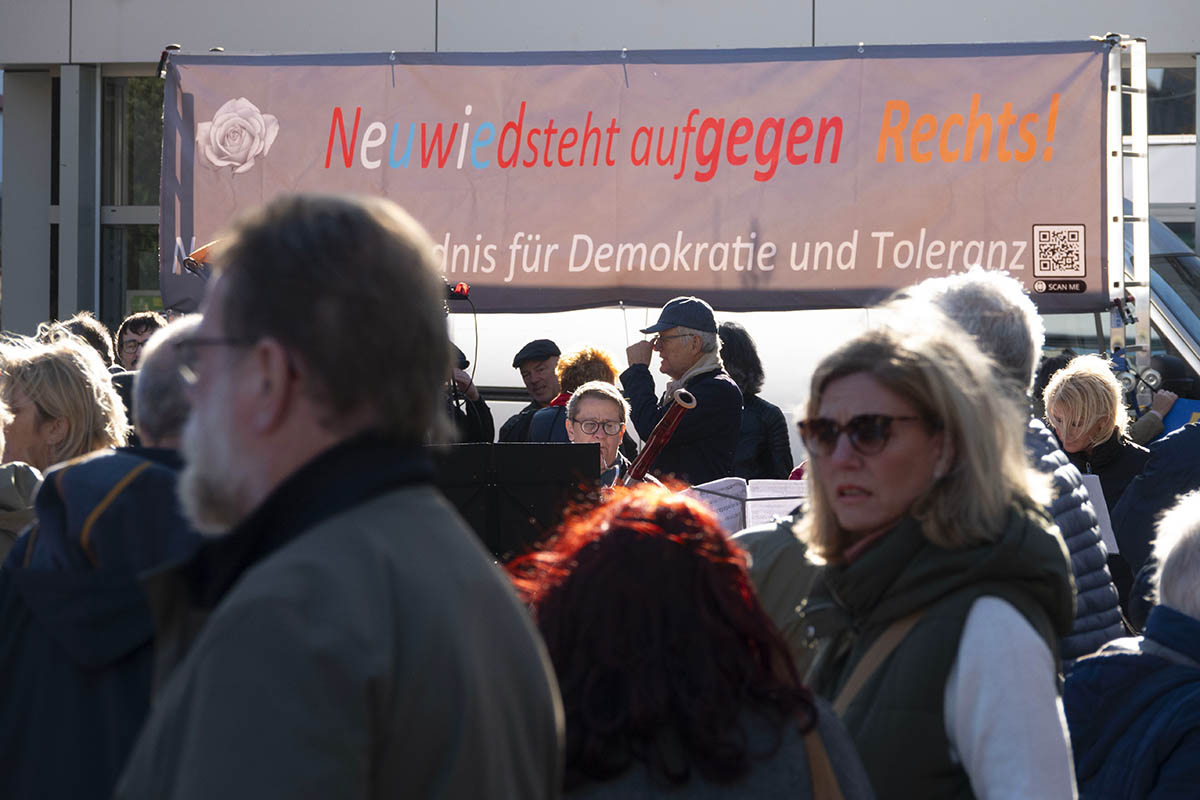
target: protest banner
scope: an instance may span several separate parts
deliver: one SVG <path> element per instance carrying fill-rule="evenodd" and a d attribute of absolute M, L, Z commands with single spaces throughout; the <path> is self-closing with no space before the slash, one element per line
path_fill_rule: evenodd
<path fill-rule="evenodd" d="M 700 294 L 725 311 L 854 307 L 876 301 L 901 286 L 975 265 L 1008 271 L 1030 288 L 1044 311 L 1096 310 L 1106 305 L 1105 133 L 1107 41 L 1061 43 L 598 53 L 293 55 L 289 56 L 175 55 L 168 64 L 164 117 L 161 283 L 166 306 L 184 306 L 203 289 L 180 261 L 194 247 L 220 236 L 234 218 L 284 192 L 307 191 L 367 193 L 394 199 L 429 228 L 447 281 L 472 283 L 480 311 L 547 311 L 625 303 L 656 305 L 680 293 Z"/>

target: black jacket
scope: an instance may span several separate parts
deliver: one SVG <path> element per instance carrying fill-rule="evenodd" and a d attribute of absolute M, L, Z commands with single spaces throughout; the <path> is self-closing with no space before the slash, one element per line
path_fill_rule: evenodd
<path fill-rule="evenodd" d="M 447 397 L 447 408 L 455 427 L 457 441 L 461 443 L 490 443 L 494 441 L 495 430 L 491 412 L 486 402 L 482 397 L 473 401 L 461 395 L 459 398 Z"/>
<path fill-rule="evenodd" d="M 694 485 L 733 475 L 734 457 L 741 424 L 742 396 L 736 384 L 724 371 L 719 369 L 694 376 L 684 385 L 697 401 L 697 407 L 684 414 L 674 434 L 651 466 L 651 472 L 660 477 L 671 475 Z M 655 395 L 654 380 L 647 365 L 635 363 L 620 375 L 622 387 L 631 407 L 631 419 L 644 443 L 667 410 Z"/>
<path fill-rule="evenodd" d="M 1151 610 L 1144 639 L 1122 639 L 1107 645 L 1099 655 L 1081 660 L 1066 680 L 1062 698 L 1069 725 L 1077 779 L 1081 798 L 1195 798 L 1200 781 L 1200 670 L 1200 621 L 1163 605 Z"/>
<path fill-rule="evenodd" d="M 744 402 L 739 438 L 736 449 L 734 475 L 747 479 L 787 479 L 794 467 L 790 446 L 789 433 L 783 412 L 776 406 L 755 395 L 743 398 Z"/>
<path fill-rule="evenodd" d="M 1085 451 L 1067 454 L 1071 462 L 1084 474 L 1095 474 L 1099 477 L 1107 508 L 1111 513 L 1128 485 L 1142 472 L 1149 457 L 1149 451 L 1125 437 L 1119 430 L 1114 430 L 1113 434 L 1104 442 L 1098 445 L 1089 453 Z"/>
<path fill-rule="evenodd" d="M 1155 443 L 1141 473 L 1130 482 L 1118 502 L 1113 505 L 1111 514 L 1113 529 L 1122 553 L 1136 573 L 1150 556 L 1150 546 L 1155 536 L 1155 521 L 1159 514 L 1174 504 L 1178 496 L 1200 486 L 1200 423 L 1191 423 L 1172 433 Z"/>
<path fill-rule="evenodd" d="M 0 573 L 0 667 L 7 683 L 0 723 L 0 797 L 109 798 L 150 704 L 154 628 L 149 607 L 137 579 L 138 572 L 190 554 L 203 541 L 184 522 L 174 493 L 180 461 L 173 451 L 125 447 L 70 462 L 49 472 L 37 498 L 38 526 L 19 539 Z"/>
<path fill-rule="evenodd" d="M 532 401 L 519 412 L 511 417 L 501 426 L 499 434 L 498 441 L 503 443 L 524 442 L 528 439 L 528 432 L 533 415 L 543 407 Z"/>

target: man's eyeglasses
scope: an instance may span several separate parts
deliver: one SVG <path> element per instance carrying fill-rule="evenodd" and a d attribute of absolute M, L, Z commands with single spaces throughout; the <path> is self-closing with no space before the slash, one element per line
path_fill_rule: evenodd
<path fill-rule="evenodd" d="M 696 335 L 697 334 L 686 333 L 681 334 L 667 335 L 657 335 L 650 340 L 652 346 L 657 346 L 662 340 L 666 340 L 687 337 Z"/>
<path fill-rule="evenodd" d="M 144 348 L 146 341 L 128 339 L 122 343 L 121 349 L 124 355 L 132 355 Z"/>
<path fill-rule="evenodd" d="M 895 416 L 879 414 L 855 415 L 843 425 L 829 418 L 812 418 L 797 423 L 801 437 L 809 451 L 819 456 L 828 456 L 833 452 L 842 433 L 846 434 L 853 449 L 862 455 L 875 455 L 883 450 L 890 438 L 892 422 L 901 421 L 923 421 L 921 416 Z"/>
<path fill-rule="evenodd" d="M 178 340 L 175 345 L 180 374 L 188 384 L 198 383 L 199 377 L 197 370 L 201 348 L 214 346 L 245 347 L 253 344 L 254 340 L 244 338 L 224 337 L 194 337 Z"/>
<path fill-rule="evenodd" d="M 614 436 L 621 432 L 624 423 L 614 421 L 580 420 L 572 417 L 572 421 L 576 423 L 583 432 L 588 435 L 595 434 L 601 427 L 607 436 Z"/>

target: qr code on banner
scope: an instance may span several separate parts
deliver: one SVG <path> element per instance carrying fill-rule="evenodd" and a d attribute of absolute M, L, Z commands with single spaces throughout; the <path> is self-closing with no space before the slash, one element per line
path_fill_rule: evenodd
<path fill-rule="evenodd" d="M 1086 276 L 1084 259 L 1085 247 L 1085 225 L 1033 225 L 1034 249 L 1034 276 L 1052 278 L 1081 278 Z"/>

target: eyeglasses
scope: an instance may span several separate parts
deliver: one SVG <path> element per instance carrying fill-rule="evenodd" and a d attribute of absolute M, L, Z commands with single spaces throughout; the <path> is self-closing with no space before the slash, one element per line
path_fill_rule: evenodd
<path fill-rule="evenodd" d="M 657 335 L 650 340 L 652 346 L 657 346 L 661 340 L 666 340 L 687 337 L 696 335 L 697 334 L 686 333 L 681 334 L 667 335 Z"/>
<path fill-rule="evenodd" d="M 127 355 L 132 355 L 144 348 L 146 341 L 141 341 L 132 339 L 128 339 L 123 342 L 121 348 L 122 352 Z"/>
<path fill-rule="evenodd" d="M 199 376 L 197 369 L 200 352 L 200 348 L 217 346 L 240 347 L 246 347 L 254 343 L 252 339 L 227 337 L 194 337 L 178 340 L 175 344 L 179 373 L 187 383 L 194 384 L 198 382 Z"/>
<path fill-rule="evenodd" d="M 572 421 L 576 423 L 585 434 L 592 435 L 602 428 L 605 435 L 614 436 L 621 432 L 624 423 L 614 421 L 580 420 L 572 417 Z"/>
<path fill-rule="evenodd" d="M 828 456 L 833 452 L 842 433 L 846 434 L 853 449 L 861 455 L 876 455 L 884 449 L 890 437 L 892 423 L 898 421 L 923 421 L 921 416 L 895 416 L 879 414 L 864 414 L 855 416 L 842 425 L 829 418 L 815 418 L 801 421 L 797 423 L 801 437 L 809 450 L 819 456 Z"/>

